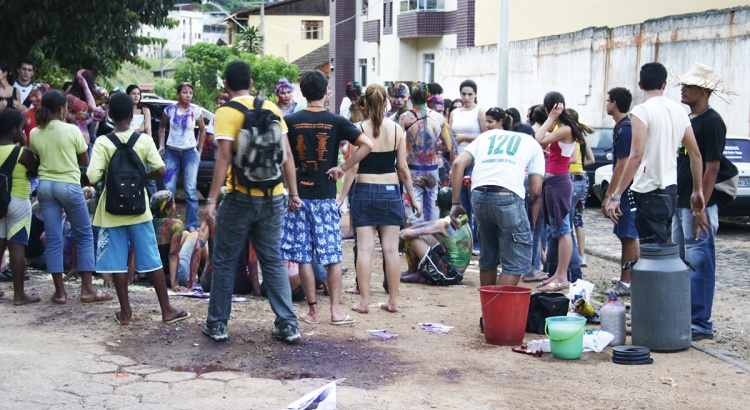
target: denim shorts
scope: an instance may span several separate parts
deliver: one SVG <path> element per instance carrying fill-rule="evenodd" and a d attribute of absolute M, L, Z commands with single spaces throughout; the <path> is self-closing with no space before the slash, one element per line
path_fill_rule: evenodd
<path fill-rule="evenodd" d="M 569 212 L 563 219 L 561 228 L 557 228 L 557 222 L 552 213 L 548 215 L 549 220 L 549 224 L 548 228 L 550 237 L 553 238 L 558 238 L 572 233 L 570 221 L 571 213 Z"/>
<path fill-rule="evenodd" d="M 307 264 L 312 263 L 314 250 L 316 254 L 318 262 L 325 266 L 342 262 L 342 246 L 340 224 L 340 214 L 335 199 L 326 199 L 318 200 L 302 199 L 303 205 L 299 210 L 286 213 L 281 241 L 281 257 L 285 260 Z"/>
<path fill-rule="evenodd" d="M 28 240 L 31 222 L 31 204 L 29 199 L 24 199 L 11 197 L 8 206 L 6 215 L 0 219 L 0 238 L 9 240 L 8 242 L 20 244 L 25 246 L 28 245 Z"/>
<path fill-rule="evenodd" d="M 152 221 L 148 221 L 138 224 L 106 228 L 101 229 L 97 243 L 97 252 L 96 271 L 100 273 L 126 273 L 128 269 L 128 261 L 129 251 L 132 246 L 134 253 L 136 271 L 144 273 L 152 272 L 163 267 L 162 265 Z"/>
<path fill-rule="evenodd" d="M 478 227 L 481 253 L 479 260 L 479 269 L 496 269 L 501 262 L 503 266 L 503 274 L 518 275 L 529 273 L 532 269 L 532 234 L 525 206 L 525 200 L 510 192 L 482 192 L 472 191 L 471 201 Z"/>
<path fill-rule="evenodd" d="M 401 226 L 404 222 L 404 204 L 400 194 L 399 185 L 395 184 L 379 184 L 357 183 L 354 185 L 351 210 L 352 214 L 352 222 L 354 227 L 377 226 L 386 226 L 390 225 Z"/>

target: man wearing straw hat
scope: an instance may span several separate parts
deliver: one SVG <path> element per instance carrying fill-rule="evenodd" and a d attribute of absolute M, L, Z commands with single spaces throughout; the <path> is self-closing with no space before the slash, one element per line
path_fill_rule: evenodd
<path fill-rule="evenodd" d="M 716 76 L 712 68 L 701 64 L 695 64 L 686 74 L 678 78 L 681 89 L 681 102 L 690 107 L 690 119 L 703 162 L 703 171 L 702 186 L 706 204 L 705 212 L 693 213 L 690 209 L 691 182 L 690 159 L 684 148 L 679 148 L 677 179 L 678 203 L 672 226 L 672 241 L 680 246 L 681 256 L 691 263 L 695 269 L 691 274 L 691 308 L 692 340 L 713 339 L 712 321 L 710 321 L 715 285 L 715 235 L 718 228 L 718 208 L 713 193 L 725 145 L 726 135 L 726 127 L 721 117 L 708 103 L 712 93 L 723 99 L 733 93 L 724 89 L 721 82 Z M 707 226 L 696 239 L 692 239 L 695 225 Z"/>
<path fill-rule="evenodd" d="M 704 201 L 702 183 L 702 160 L 689 119 L 680 105 L 668 99 L 663 95 L 667 82 L 667 71 L 662 64 L 654 62 L 641 66 L 639 86 L 644 92 L 645 102 L 634 107 L 631 113 L 632 142 L 631 150 L 620 180 L 611 196 L 607 209 L 608 216 L 615 223 L 622 214 L 620 207 L 621 196 L 632 182 L 631 189 L 634 194 L 637 211 L 635 215 L 635 223 L 641 244 L 652 243 L 666 243 L 671 233 L 671 226 L 677 203 L 677 160 L 675 153 L 681 141 L 688 154 L 692 183 L 692 193 L 689 201 L 692 212 L 699 213 L 704 211 Z M 696 230 L 706 227 L 696 221 Z"/>

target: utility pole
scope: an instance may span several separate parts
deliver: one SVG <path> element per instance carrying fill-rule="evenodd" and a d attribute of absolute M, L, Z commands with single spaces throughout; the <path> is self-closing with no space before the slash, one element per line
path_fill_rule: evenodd
<path fill-rule="evenodd" d="M 265 8 L 264 6 L 265 0 L 261 0 L 260 3 L 260 33 L 261 37 L 260 54 L 261 57 L 264 56 L 265 46 L 265 26 L 264 22 L 265 16 Z"/>
<path fill-rule="evenodd" d="M 498 48 L 498 91 L 497 98 L 499 107 L 508 108 L 508 83 L 509 45 L 509 6 L 510 0 L 500 0 L 500 6 L 499 36 L 497 50 Z"/>

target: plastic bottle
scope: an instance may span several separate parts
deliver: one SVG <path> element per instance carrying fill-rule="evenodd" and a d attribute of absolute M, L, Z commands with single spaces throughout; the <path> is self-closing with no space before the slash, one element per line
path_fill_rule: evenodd
<path fill-rule="evenodd" d="M 608 302 L 603 305 L 600 310 L 601 324 L 601 330 L 606 331 L 612 334 L 615 338 L 608 344 L 612 346 L 625 345 L 626 329 L 626 310 L 624 304 L 618 300 L 616 294 L 610 292 Z"/>
<path fill-rule="evenodd" d="M 465 214 L 460 214 L 457 219 L 459 223 L 459 228 L 468 223 L 468 216 Z"/>

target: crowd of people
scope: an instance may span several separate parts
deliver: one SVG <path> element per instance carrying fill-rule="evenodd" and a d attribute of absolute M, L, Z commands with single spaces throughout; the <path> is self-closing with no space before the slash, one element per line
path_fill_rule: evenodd
<path fill-rule="evenodd" d="M 80 279 L 82 303 L 112 300 L 115 296 L 93 286 L 95 273 L 114 285 L 121 308 L 114 317 L 122 325 L 130 324 L 133 314 L 128 298 L 128 286 L 138 274 L 153 283 L 165 324 L 183 320 L 191 314 L 170 305 L 167 288 L 183 293 L 200 283 L 211 296 L 203 332 L 214 341 L 227 340 L 232 293 L 245 292 L 267 297 L 276 316 L 272 337 L 292 344 L 301 340 L 297 320 L 318 325 L 322 315 L 316 294 L 321 287 L 329 298 L 330 325 L 355 324 L 354 314 L 370 313 L 372 268 L 377 232 L 382 250 L 386 300 L 377 306 L 386 312 L 398 312 L 399 283 L 459 284 L 473 255 L 478 255 L 481 286 L 539 282 L 540 292 L 562 292 L 583 275 L 581 268 L 586 267 L 583 213 L 589 182 L 582 167 L 595 161 L 586 136 L 595 131 L 581 122 L 562 94 L 553 90 L 528 110 L 525 123 L 518 109 L 494 107 L 485 110 L 477 105 L 478 86 L 472 79 L 461 82 L 456 100 L 445 99 L 439 83 L 370 84 L 364 91 L 355 81 L 349 83 L 338 115 L 328 110 L 328 77 L 318 70 L 301 73 L 299 87 L 305 101 L 293 101 L 294 84 L 282 77 L 275 88 L 278 104 L 251 96 L 252 72 L 245 62 L 233 61 L 224 70 L 224 87 L 214 121 L 207 126 L 218 154 L 201 222 L 198 217 L 197 171 L 207 132 L 201 109 L 192 103 L 194 86 L 184 82 L 176 86 L 177 103 L 164 109 L 158 130 L 151 130 L 151 112 L 140 103 L 141 89 L 136 85 L 106 93 L 89 70 L 80 70 L 65 92 L 32 82 L 34 62 L 23 60 L 12 86 L 9 65 L 0 63 L 0 179 L 6 181 L 10 199 L 0 223 L 0 252 L 9 249 L 15 305 L 39 302 L 41 297 L 24 293 L 24 265 L 34 263 L 51 274 L 55 288 L 52 303 L 67 304 L 64 272 L 75 272 Z M 620 86 L 608 91 L 605 111 L 615 120 L 613 177 L 601 208 L 622 244 L 622 272 L 609 291 L 628 297 L 631 265 L 638 259 L 638 243 L 679 243 L 684 257 L 694 265 L 692 294 L 694 338 L 712 337 L 711 313 L 715 266 L 714 237 L 718 224 L 714 188 L 726 132 L 720 116 L 707 105 L 711 94 L 726 92 L 710 67 L 698 65 L 680 79 L 683 101 L 692 113 L 663 96 L 668 74 L 660 63 L 648 63 L 641 68 L 639 85 L 647 101 L 631 109 L 632 92 Z M 237 139 L 252 109 L 271 113 L 283 136 L 280 175 L 259 184 L 236 169 Z M 145 188 L 133 196 L 140 214 L 115 209 L 109 170 L 127 148 L 143 169 L 137 182 Z M 341 306 L 343 252 L 340 213 L 349 204 L 357 285 L 346 291 L 360 296 L 349 312 Z M 184 182 L 186 209 L 184 221 L 174 217 L 176 183 L 180 174 Z M 292 301 L 305 298 L 307 311 L 296 314 Z M 407 269 L 401 273 L 399 252 L 406 254 Z M 154 180 L 163 180 L 165 190 L 157 191 Z"/>

